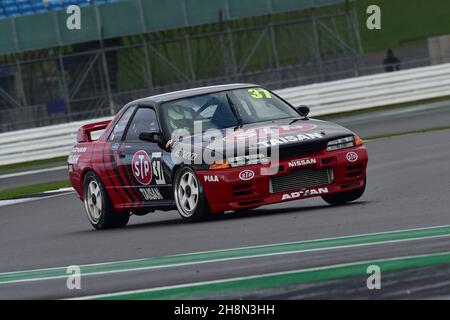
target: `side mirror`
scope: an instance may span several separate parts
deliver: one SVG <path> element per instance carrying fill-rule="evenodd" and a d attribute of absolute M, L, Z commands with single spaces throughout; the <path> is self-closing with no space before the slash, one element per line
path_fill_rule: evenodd
<path fill-rule="evenodd" d="M 160 143 L 162 142 L 162 138 L 161 133 L 157 132 L 143 132 L 139 134 L 139 138 L 140 140 L 155 143 Z"/>
<path fill-rule="evenodd" d="M 309 115 L 310 111 L 309 107 L 302 105 L 297 107 L 296 108 L 297 112 L 303 117 L 305 118 Z"/>

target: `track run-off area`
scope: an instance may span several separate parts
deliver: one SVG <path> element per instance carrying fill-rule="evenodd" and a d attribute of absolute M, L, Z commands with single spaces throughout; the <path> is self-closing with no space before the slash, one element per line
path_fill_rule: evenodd
<path fill-rule="evenodd" d="M 210 298 L 400 298 L 417 297 L 450 298 L 450 251 L 450 176 L 448 156 L 450 152 L 450 129 L 373 140 L 366 143 L 369 151 L 368 186 L 365 194 L 358 202 L 336 207 L 328 206 L 320 198 L 297 201 L 263 207 L 243 213 L 230 213 L 206 222 L 189 224 L 183 223 L 176 212 L 159 212 L 142 217 L 132 217 L 128 226 L 120 230 L 94 231 L 89 224 L 82 204 L 74 193 L 0 207 L 0 298 L 50 299 L 71 298 L 135 299 Z M 375 264 L 381 268 L 381 290 L 370 290 L 366 287 L 367 267 Z M 69 290 L 66 285 L 67 266 L 78 265 L 81 271 L 81 290 Z M 371 131 L 375 124 L 362 122 L 360 131 Z M 396 121 L 383 119 L 391 130 Z M 428 116 L 420 114 L 414 118 L 416 122 Z M 398 123 L 412 125 L 402 118 Z"/>

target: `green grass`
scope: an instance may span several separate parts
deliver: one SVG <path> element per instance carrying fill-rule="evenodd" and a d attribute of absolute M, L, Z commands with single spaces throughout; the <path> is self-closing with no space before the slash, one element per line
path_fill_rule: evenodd
<path fill-rule="evenodd" d="M 3 174 L 13 172 L 29 170 L 33 169 L 37 167 L 41 168 L 42 167 L 49 167 L 59 165 L 63 165 L 67 163 L 67 156 L 58 157 L 47 159 L 30 161 L 5 165 L 0 165 L 0 174 Z"/>
<path fill-rule="evenodd" d="M 14 199 L 29 196 L 35 194 L 41 193 L 47 191 L 56 190 L 62 188 L 70 187 L 71 185 L 68 180 L 63 180 L 61 181 L 50 182 L 44 183 L 31 185 L 27 186 L 8 189 L 0 191 L 0 200 L 10 199 Z"/>
<path fill-rule="evenodd" d="M 429 37 L 446 34 L 450 33 L 449 12 L 450 14 L 450 1 L 446 0 L 356 0 L 357 13 L 364 51 L 368 52 L 382 50 L 389 48 L 395 48 L 407 43 L 416 43 L 419 41 L 424 41 Z M 378 5 L 381 9 L 381 30 L 369 30 L 366 26 L 366 21 L 369 15 L 366 12 L 368 5 Z"/>

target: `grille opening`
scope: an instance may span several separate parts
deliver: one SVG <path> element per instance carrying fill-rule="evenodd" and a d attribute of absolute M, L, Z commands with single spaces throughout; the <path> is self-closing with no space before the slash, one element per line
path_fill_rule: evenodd
<path fill-rule="evenodd" d="M 358 164 L 356 165 L 352 165 L 347 167 L 348 172 L 349 171 L 358 170 L 362 169 L 362 164 Z"/>
<path fill-rule="evenodd" d="M 334 160 L 334 158 L 332 157 L 328 158 L 326 158 L 322 159 L 322 164 L 326 165 L 332 163 Z"/>
<path fill-rule="evenodd" d="M 232 187 L 233 193 L 233 195 L 237 197 L 247 196 L 253 193 L 253 186 L 250 184 L 243 184 L 241 185 L 234 186 Z"/>
<path fill-rule="evenodd" d="M 259 199 L 260 200 L 255 200 L 247 201 L 239 202 L 238 204 L 241 206 L 251 205 L 258 204 L 263 202 L 263 200 Z"/>
<path fill-rule="evenodd" d="M 252 192 L 252 190 L 247 190 L 243 191 L 236 191 L 234 192 L 234 196 L 238 197 L 250 195 Z"/>
<path fill-rule="evenodd" d="M 274 193 L 290 191 L 298 189 L 315 187 L 330 184 L 333 180 L 333 170 L 329 168 L 323 168 L 319 169 L 313 168 L 304 168 L 302 169 L 294 170 L 289 173 L 290 174 L 273 177 L 271 179 L 271 192 Z"/>
<path fill-rule="evenodd" d="M 244 184 L 240 185 L 237 185 L 232 187 L 233 191 L 237 191 L 245 189 L 249 189 L 253 187 L 252 186 L 251 184 Z"/>
<path fill-rule="evenodd" d="M 341 186 L 342 189 L 346 189 L 358 186 L 360 184 L 357 182 L 353 182 L 355 183 L 346 184 Z"/>
<path fill-rule="evenodd" d="M 348 173 L 347 172 L 346 177 L 351 178 L 356 177 L 362 174 L 362 171 L 353 171 L 355 172 Z"/>

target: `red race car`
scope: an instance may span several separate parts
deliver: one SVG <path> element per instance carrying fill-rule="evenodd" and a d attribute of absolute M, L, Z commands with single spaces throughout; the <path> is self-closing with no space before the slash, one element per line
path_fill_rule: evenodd
<path fill-rule="evenodd" d="M 360 198 L 365 191 L 368 156 L 362 140 L 352 132 L 336 124 L 308 118 L 309 108 L 302 106 L 296 108 L 269 90 L 255 84 L 235 84 L 192 89 L 154 96 L 129 103 L 117 114 L 113 120 L 85 125 L 79 129 L 76 144 L 71 151 L 68 162 L 71 183 L 83 202 L 90 222 L 97 229 L 126 226 L 131 214 L 143 215 L 156 210 L 171 210 L 177 208 L 182 218 L 188 221 L 195 221 L 230 210 L 238 211 L 255 208 L 264 205 L 319 196 L 329 204 L 343 204 Z M 92 139 L 91 132 L 104 130 L 97 140 Z"/>

